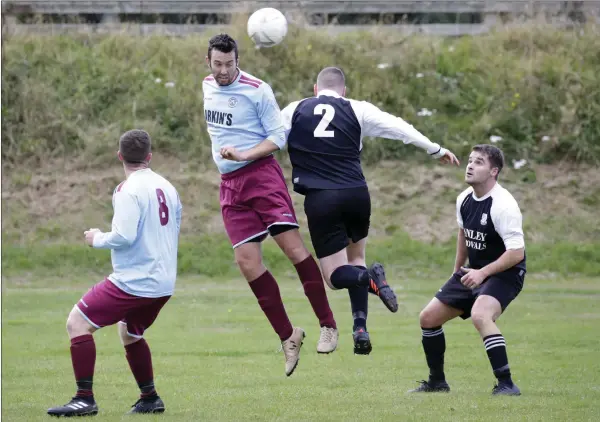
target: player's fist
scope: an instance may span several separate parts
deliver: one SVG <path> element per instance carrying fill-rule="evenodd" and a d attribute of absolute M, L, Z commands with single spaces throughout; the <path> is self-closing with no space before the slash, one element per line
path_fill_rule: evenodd
<path fill-rule="evenodd" d="M 222 158 L 234 161 L 245 161 L 245 160 L 242 153 L 238 151 L 235 147 L 227 146 L 221 148 L 220 153 L 222 157 Z"/>
<path fill-rule="evenodd" d="M 450 151 L 446 150 L 445 154 L 441 157 L 440 156 L 440 161 L 445 164 L 454 164 L 458 166 L 460 165 L 460 163 L 456 156 Z"/>
<path fill-rule="evenodd" d="M 96 228 L 92 228 L 84 232 L 84 235 L 86 244 L 91 247 L 93 246 L 93 241 L 96 234 L 102 232 L 98 229 Z"/>

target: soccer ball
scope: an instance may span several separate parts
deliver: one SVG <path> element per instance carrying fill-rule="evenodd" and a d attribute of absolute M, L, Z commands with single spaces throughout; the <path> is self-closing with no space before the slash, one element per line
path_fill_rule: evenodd
<path fill-rule="evenodd" d="M 284 15 L 278 10 L 274 8 L 261 8 L 253 13 L 250 17 L 247 24 L 247 31 L 249 36 L 258 47 L 272 47 L 282 42 L 287 33 L 287 21 Z"/>

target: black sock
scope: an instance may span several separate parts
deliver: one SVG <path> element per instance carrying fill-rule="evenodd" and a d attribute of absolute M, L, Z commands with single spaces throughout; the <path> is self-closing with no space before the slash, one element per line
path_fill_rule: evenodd
<path fill-rule="evenodd" d="M 140 387 L 141 397 L 144 398 L 152 398 L 156 396 L 157 396 L 154 383 L 153 380 L 152 380 L 142 383 L 138 383 L 139 389 Z"/>
<path fill-rule="evenodd" d="M 426 358 L 427 363 L 430 370 L 429 381 L 445 381 L 444 366 L 444 355 L 446 347 L 444 332 L 442 326 L 427 328 L 422 328 L 422 343 Z"/>
<path fill-rule="evenodd" d="M 500 333 L 487 336 L 483 339 L 485 348 L 494 373 L 498 381 L 512 384 L 511 375 L 507 356 L 505 339 Z"/>
<path fill-rule="evenodd" d="M 369 286 L 370 276 L 367 270 L 360 269 L 351 265 L 344 265 L 335 269 L 331 275 L 330 280 L 332 285 L 337 289 L 350 288 L 358 286 Z"/>
<path fill-rule="evenodd" d="M 361 286 L 348 289 L 351 305 L 353 320 L 353 331 L 355 331 L 359 328 L 363 328 L 365 332 L 367 329 L 366 322 L 368 314 L 368 286 Z M 355 265 L 355 268 L 364 271 L 368 269 L 363 266 Z"/>
<path fill-rule="evenodd" d="M 82 379 L 76 380 L 77 390 L 76 396 L 80 398 L 89 397 L 93 397 L 93 391 L 92 393 L 93 383 L 93 378 L 84 378 Z"/>

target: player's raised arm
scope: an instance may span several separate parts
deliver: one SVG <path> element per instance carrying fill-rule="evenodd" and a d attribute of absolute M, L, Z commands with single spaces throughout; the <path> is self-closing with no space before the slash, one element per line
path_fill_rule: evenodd
<path fill-rule="evenodd" d="M 459 165 L 459 161 L 453 153 L 430 140 L 411 125 L 399 117 L 393 115 L 383 111 L 371 103 L 364 101 L 356 102 L 353 104 L 359 109 L 362 115 L 362 131 L 364 136 L 377 137 L 381 137 L 391 139 L 402 140 L 404 144 L 411 144 L 427 151 L 429 155 L 436 159 L 442 159 L 443 162 Z"/>
<path fill-rule="evenodd" d="M 126 191 L 115 192 L 114 201 L 114 213 L 111 232 L 105 233 L 98 233 L 94 236 L 93 243 L 93 248 L 110 249 L 118 249 L 130 246 L 136 240 L 137 236 L 138 223 L 140 218 L 140 211 L 139 206 L 135 197 Z"/>
<path fill-rule="evenodd" d="M 220 152 L 222 157 L 228 159 L 236 161 L 253 161 L 269 155 L 285 146 L 286 140 L 285 133 L 280 110 L 272 90 L 266 83 L 262 90 L 262 94 L 257 104 L 257 113 L 262 126 L 267 134 L 267 138 L 257 145 L 252 148 L 245 151 L 239 151 L 233 147 L 227 146 L 223 147 Z"/>
<path fill-rule="evenodd" d="M 300 101 L 295 101 L 286 106 L 281 112 L 282 123 L 284 128 L 284 134 L 286 143 L 292 127 L 292 120 L 294 112 Z"/>

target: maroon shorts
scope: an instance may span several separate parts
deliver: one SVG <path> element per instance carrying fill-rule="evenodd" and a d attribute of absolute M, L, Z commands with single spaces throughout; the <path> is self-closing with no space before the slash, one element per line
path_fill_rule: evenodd
<path fill-rule="evenodd" d="M 128 334 L 133 337 L 141 338 L 145 330 L 153 324 L 161 309 L 170 298 L 170 296 L 155 298 L 150 298 L 135 296 L 124 292 L 109 280 L 105 280 L 93 286 L 80 300 L 76 305 L 80 313 L 90 324 L 99 329 L 120 322 L 126 324 Z"/>
<path fill-rule="evenodd" d="M 290 225 L 298 227 L 295 213 L 282 170 L 273 156 L 269 156 L 251 163 L 235 171 L 223 174 L 220 189 L 220 201 L 223 219 L 227 233 L 234 248 L 253 239 L 264 237 L 269 233 L 269 229 L 276 225 Z"/>

